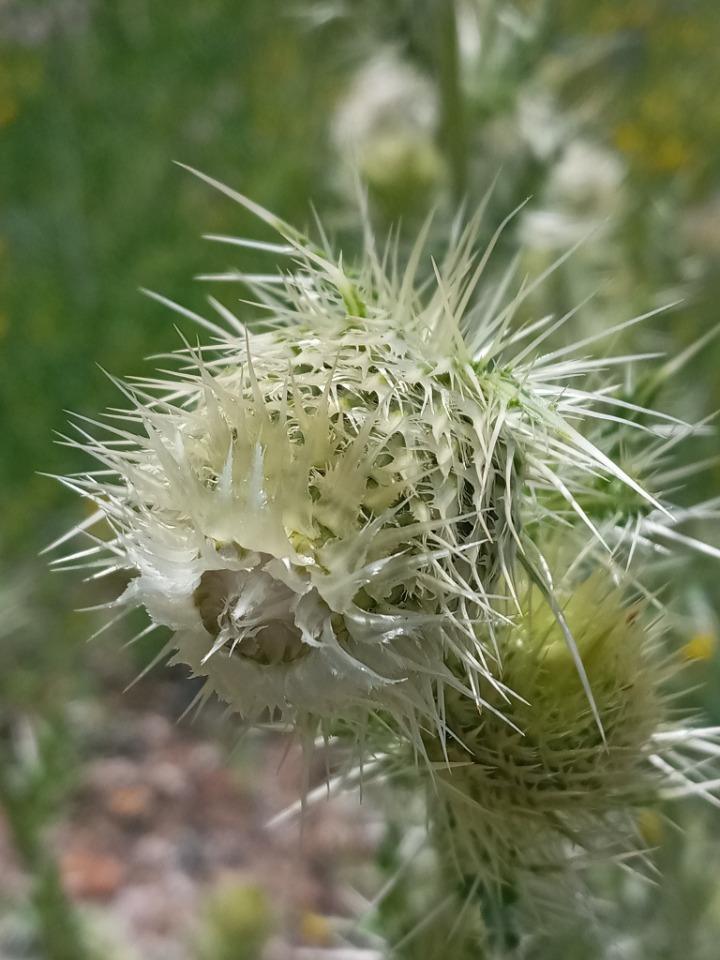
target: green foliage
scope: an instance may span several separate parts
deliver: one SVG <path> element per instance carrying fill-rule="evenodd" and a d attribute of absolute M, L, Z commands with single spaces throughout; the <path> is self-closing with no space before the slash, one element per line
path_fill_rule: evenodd
<path fill-rule="evenodd" d="M 64 503 L 59 486 L 36 475 L 36 471 L 64 472 L 78 468 L 75 456 L 52 444 L 53 431 L 65 430 L 62 408 L 90 413 L 109 403 L 112 389 L 95 365 L 117 374 L 140 372 L 141 359 L 168 346 L 167 316 L 137 290 L 147 285 L 191 305 L 200 299 L 188 281 L 198 263 L 196 240 L 199 222 L 210 232 L 236 230 L 242 219 L 172 165 L 182 159 L 231 180 L 281 213 L 307 218 L 309 197 L 322 197 L 322 112 L 317 103 L 327 96 L 317 75 L 301 67 L 316 58 L 314 34 L 299 31 L 283 3 L 180 0 L 171 7 L 138 1 L 120 4 L 90 4 L 80 21 L 49 27 L 39 44 L 32 46 L 0 29 L 0 200 L 1 310 L 0 407 L 3 435 L 0 487 L 14 508 L 3 512 L 2 549 L 22 547 L 23 540 L 50 539 L 48 526 L 31 533 L 38 511 Z M 37 18 L 52 17 L 53 3 L 37 4 Z"/>
<path fill-rule="evenodd" d="M 655 189 L 670 177 L 679 176 L 696 196 L 711 187 L 717 172 L 713 159 L 720 145 L 720 105 L 715 97 L 706 96 L 715 76 L 713 53 L 720 40 L 720 7 L 706 0 L 605 0 L 588 10 L 573 0 L 556 0 L 555 26 L 572 34 L 576 43 L 582 39 L 608 51 L 585 75 L 573 95 L 586 95 L 591 84 L 609 84 L 614 96 L 608 98 L 602 115 L 618 148 L 629 157 L 636 187 L 645 191 Z M 607 64 L 614 66 L 613 74 L 608 76 Z"/>
<path fill-rule="evenodd" d="M 67 791 L 71 776 L 71 738 L 61 718 L 55 717 L 53 723 L 34 723 L 30 717 L 23 716 L 7 721 L 0 737 L 0 797 L 15 848 L 29 874 L 33 929 L 41 955 L 47 960 L 90 960 L 91 954 L 85 940 L 85 934 L 63 888 L 57 863 L 47 845 L 45 833 Z"/>

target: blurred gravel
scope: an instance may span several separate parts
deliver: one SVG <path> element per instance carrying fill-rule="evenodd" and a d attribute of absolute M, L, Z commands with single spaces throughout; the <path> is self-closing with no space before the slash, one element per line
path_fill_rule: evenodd
<path fill-rule="evenodd" d="M 271 958 L 293 957 L 292 943 L 313 950 L 313 940 L 334 941 L 329 925 L 311 919 L 348 913 L 337 871 L 339 862 L 367 859 L 376 841 L 369 815 L 351 795 L 322 801 L 299 822 L 292 819 L 268 830 L 267 820 L 299 799 L 304 763 L 298 747 L 277 734 L 253 735 L 234 747 L 215 722 L 176 722 L 172 712 L 140 705 L 174 703 L 146 684 L 112 706 L 74 709 L 81 735 L 90 745 L 90 753 L 68 807 L 53 828 L 50 841 L 56 853 L 65 889 L 87 918 L 93 935 L 107 945 L 107 956 L 149 960 L 194 960 L 205 905 L 211 892 L 232 883 L 251 883 L 265 891 L 272 910 L 276 933 L 267 950 Z M 0 818 L 0 898 L 22 905 L 27 896 L 27 881 L 14 854 L 4 822 Z M 17 926 L 0 921 L 0 960 L 32 955 L 16 947 L 22 938 Z M 320 765 L 315 782 L 324 776 L 324 763 Z"/>

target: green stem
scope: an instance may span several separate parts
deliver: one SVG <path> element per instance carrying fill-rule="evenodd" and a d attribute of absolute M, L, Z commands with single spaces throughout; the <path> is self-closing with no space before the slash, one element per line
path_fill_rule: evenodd
<path fill-rule="evenodd" d="M 36 864 L 34 881 L 33 902 L 38 918 L 40 943 L 47 960 L 89 960 L 90 956 L 83 939 L 80 923 L 63 889 L 56 861 L 46 854 L 41 862 Z"/>
<path fill-rule="evenodd" d="M 458 40 L 458 31 L 455 0 L 443 0 L 438 4 L 439 68 L 439 84 L 442 107 L 442 118 L 441 137 L 450 165 L 451 182 L 454 200 L 459 203 L 465 199 L 467 188 L 467 164 L 468 154 L 467 129 L 464 100 L 460 80 L 460 70 Z"/>

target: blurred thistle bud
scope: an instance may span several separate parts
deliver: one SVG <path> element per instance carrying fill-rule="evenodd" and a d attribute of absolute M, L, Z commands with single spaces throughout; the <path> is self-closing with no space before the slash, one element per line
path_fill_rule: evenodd
<path fill-rule="evenodd" d="M 626 175 L 625 163 L 617 152 L 587 140 L 576 139 L 568 143 L 560 158 L 551 171 L 548 187 L 548 196 L 551 201 L 559 202 L 582 215 L 601 218 L 616 214 L 624 199 L 622 190 Z"/>
<path fill-rule="evenodd" d="M 618 244 L 614 240 L 614 228 L 608 218 L 621 214 L 627 198 L 623 189 L 625 177 L 625 166 L 617 153 L 586 140 L 573 140 L 567 146 L 551 170 L 541 198 L 543 205 L 540 209 L 529 210 L 524 213 L 521 228 L 523 244 L 531 250 L 546 251 L 551 255 L 585 239 L 580 252 L 585 260 L 597 261 L 596 269 L 609 262 L 620 270 L 621 265 L 613 262 L 621 259 Z"/>
<path fill-rule="evenodd" d="M 262 955 L 266 944 L 272 934 L 275 925 L 269 896 L 262 888 L 241 878 L 231 877 L 220 882 L 209 894 L 204 905 L 204 921 L 198 936 L 197 955 L 202 960 L 256 960 Z"/>
<path fill-rule="evenodd" d="M 261 332 L 250 333 L 225 306 L 211 299 L 226 328 L 162 300 L 212 330 L 217 340 L 208 347 L 178 351 L 178 373 L 121 386 L 131 409 L 85 428 L 73 443 L 100 462 L 100 469 L 65 479 L 67 485 L 94 501 L 115 534 L 68 558 L 107 571 L 126 570 L 132 580 L 117 605 L 145 607 L 153 621 L 174 631 L 168 650 L 207 680 L 205 694 L 216 694 L 249 721 L 275 718 L 309 730 L 339 718 L 362 736 L 369 715 L 378 712 L 421 751 L 428 730 L 445 740 L 447 704 L 456 696 L 476 709 L 501 710 L 499 692 L 523 687 L 523 675 L 513 679 L 496 637 L 509 617 L 498 591 L 513 590 L 516 559 L 541 591 L 559 628 L 585 699 L 576 709 L 594 716 L 596 739 L 602 723 L 573 632 L 563 620 L 542 549 L 558 530 L 578 520 L 599 545 L 613 542 L 610 529 L 600 533 L 578 499 L 599 485 L 632 490 L 644 503 L 665 509 L 579 430 L 584 420 L 604 417 L 612 386 L 586 391 L 578 384 L 612 360 L 573 359 L 567 347 L 535 355 L 558 322 L 548 317 L 515 331 L 511 315 L 533 284 L 502 306 L 511 274 L 495 285 L 479 283 L 503 225 L 480 258 L 474 248 L 481 212 L 454 239 L 432 287 L 417 278 L 429 223 L 401 271 L 396 250 L 378 252 L 368 226 L 364 259 L 354 270 L 260 207 L 219 183 L 204 178 L 277 229 L 284 244 L 256 246 L 294 257 L 291 273 L 259 278 L 231 272 L 213 279 L 243 281 L 271 313 Z M 626 517 L 617 514 L 617 537 L 626 536 Z M 221 236 L 216 239 L 245 247 L 254 243 Z M 91 529 L 87 520 L 68 535 Z"/>
<path fill-rule="evenodd" d="M 436 143 L 439 113 L 437 92 L 431 81 L 392 50 L 387 50 L 372 59 L 358 71 L 345 95 L 336 108 L 331 130 L 331 137 L 343 165 L 342 175 L 350 192 L 354 195 L 357 176 L 365 184 L 382 212 L 391 219 L 409 215 L 426 206 L 428 198 L 441 184 L 444 173 L 443 159 Z"/>

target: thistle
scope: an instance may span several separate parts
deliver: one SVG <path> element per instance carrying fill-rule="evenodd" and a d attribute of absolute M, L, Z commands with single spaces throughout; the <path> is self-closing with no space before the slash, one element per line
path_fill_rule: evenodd
<path fill-rule="evenodd" d="M 502 699 L 496 691 L 484 690 L 490 709 L 478 709 L 470 699 L 454 692 L 446 699 L 446 722 L 450 735 L 442 750 L 437 740 L 427 744 L 435 763 L 429 793 L 430 810 L 450 856 L 466 876 L 483 876 L 487 884 L 558 868 L 565 863 L 624 851 L 634 843 L 632 811 L 656 796 L 662 780 L 652 761 L 658 747 L 653 738 L 669 718 L 663 687 L 673 667 L 658 645 L 661 624 L 644 599 L 628 600 L 627 588 L 616 583 L 607 571 L 558 578 L 557 596 L 579 649 L 601 723 L 599 728 L 559 625 L 538 589 L 529 581 L 520 588 L 521 614 L 497 633 L 503 661 L 499 677 L 512 695 Z"/>
<path fill-rule="evenodd" d="M 511 328 L 514 311 L 542 277 L 504 304 L 511 277 L 479 287 L 500 230 L 479 258 L 474 249 L 482 210 L 456 238 L 430 284 L 419 279 L 429 223 L 401 270 L 393 247 L 380 252 L 367 228 L 364 258 L 355 270 L 240 194 L 203 177 L 272 226 L 283 239 L 279 245 L 255 244 L 290 259 L 289 270 L 269 278 L 230 273 L 213 279 L 245 282 L 269 315 L 259 330 L 250 330 L 215 298 L 209 300 L 224 326 L 157 298 L 213 332 L 211 346 L 178 350 L 175 374 L 118 385 L 129 402 L 128 411 L 79 427 L 80 439 L 68 440 L 100 462 L 100 468 L 63 481 L 97 504 L 97 513 L 71 533 L 88 533 L 95 519 L 106 518 L 114 533 L 68 559 L 94 563 L 102 574 L 123 569 L 132 577 L 118 607 L 145 607 L 154 623 L 174 631 L 167 652 L 206 680 L 204 695 L 216 694 L 250 722 L 271 718 L 315 734 L 340 718 L 361 736 L 373 713 L 426 755 L 428 735 L 445 743 L 447 698 L 467 697 L 475 709 L 497 711 L 510 697 L 499 635 L 523 610 L 517 567 L 541 594 L 561 635 L 600 738 L 603 720 L 573 632 L 565 620 L 541 546 L 577 520 L 601 546 L 610 541 L 582 505 L 583 490 L 615 483 L 661 513 L 668 511 L 585 435 L 614 395 L 610 384 L 589 392 L 576 385 L 613 362 L 569 358 L 567 349 L 535 355 L 558 322 L 546 318 L 516 331 Z M 242 247 L 252 242 L 214 237 Z"/>

